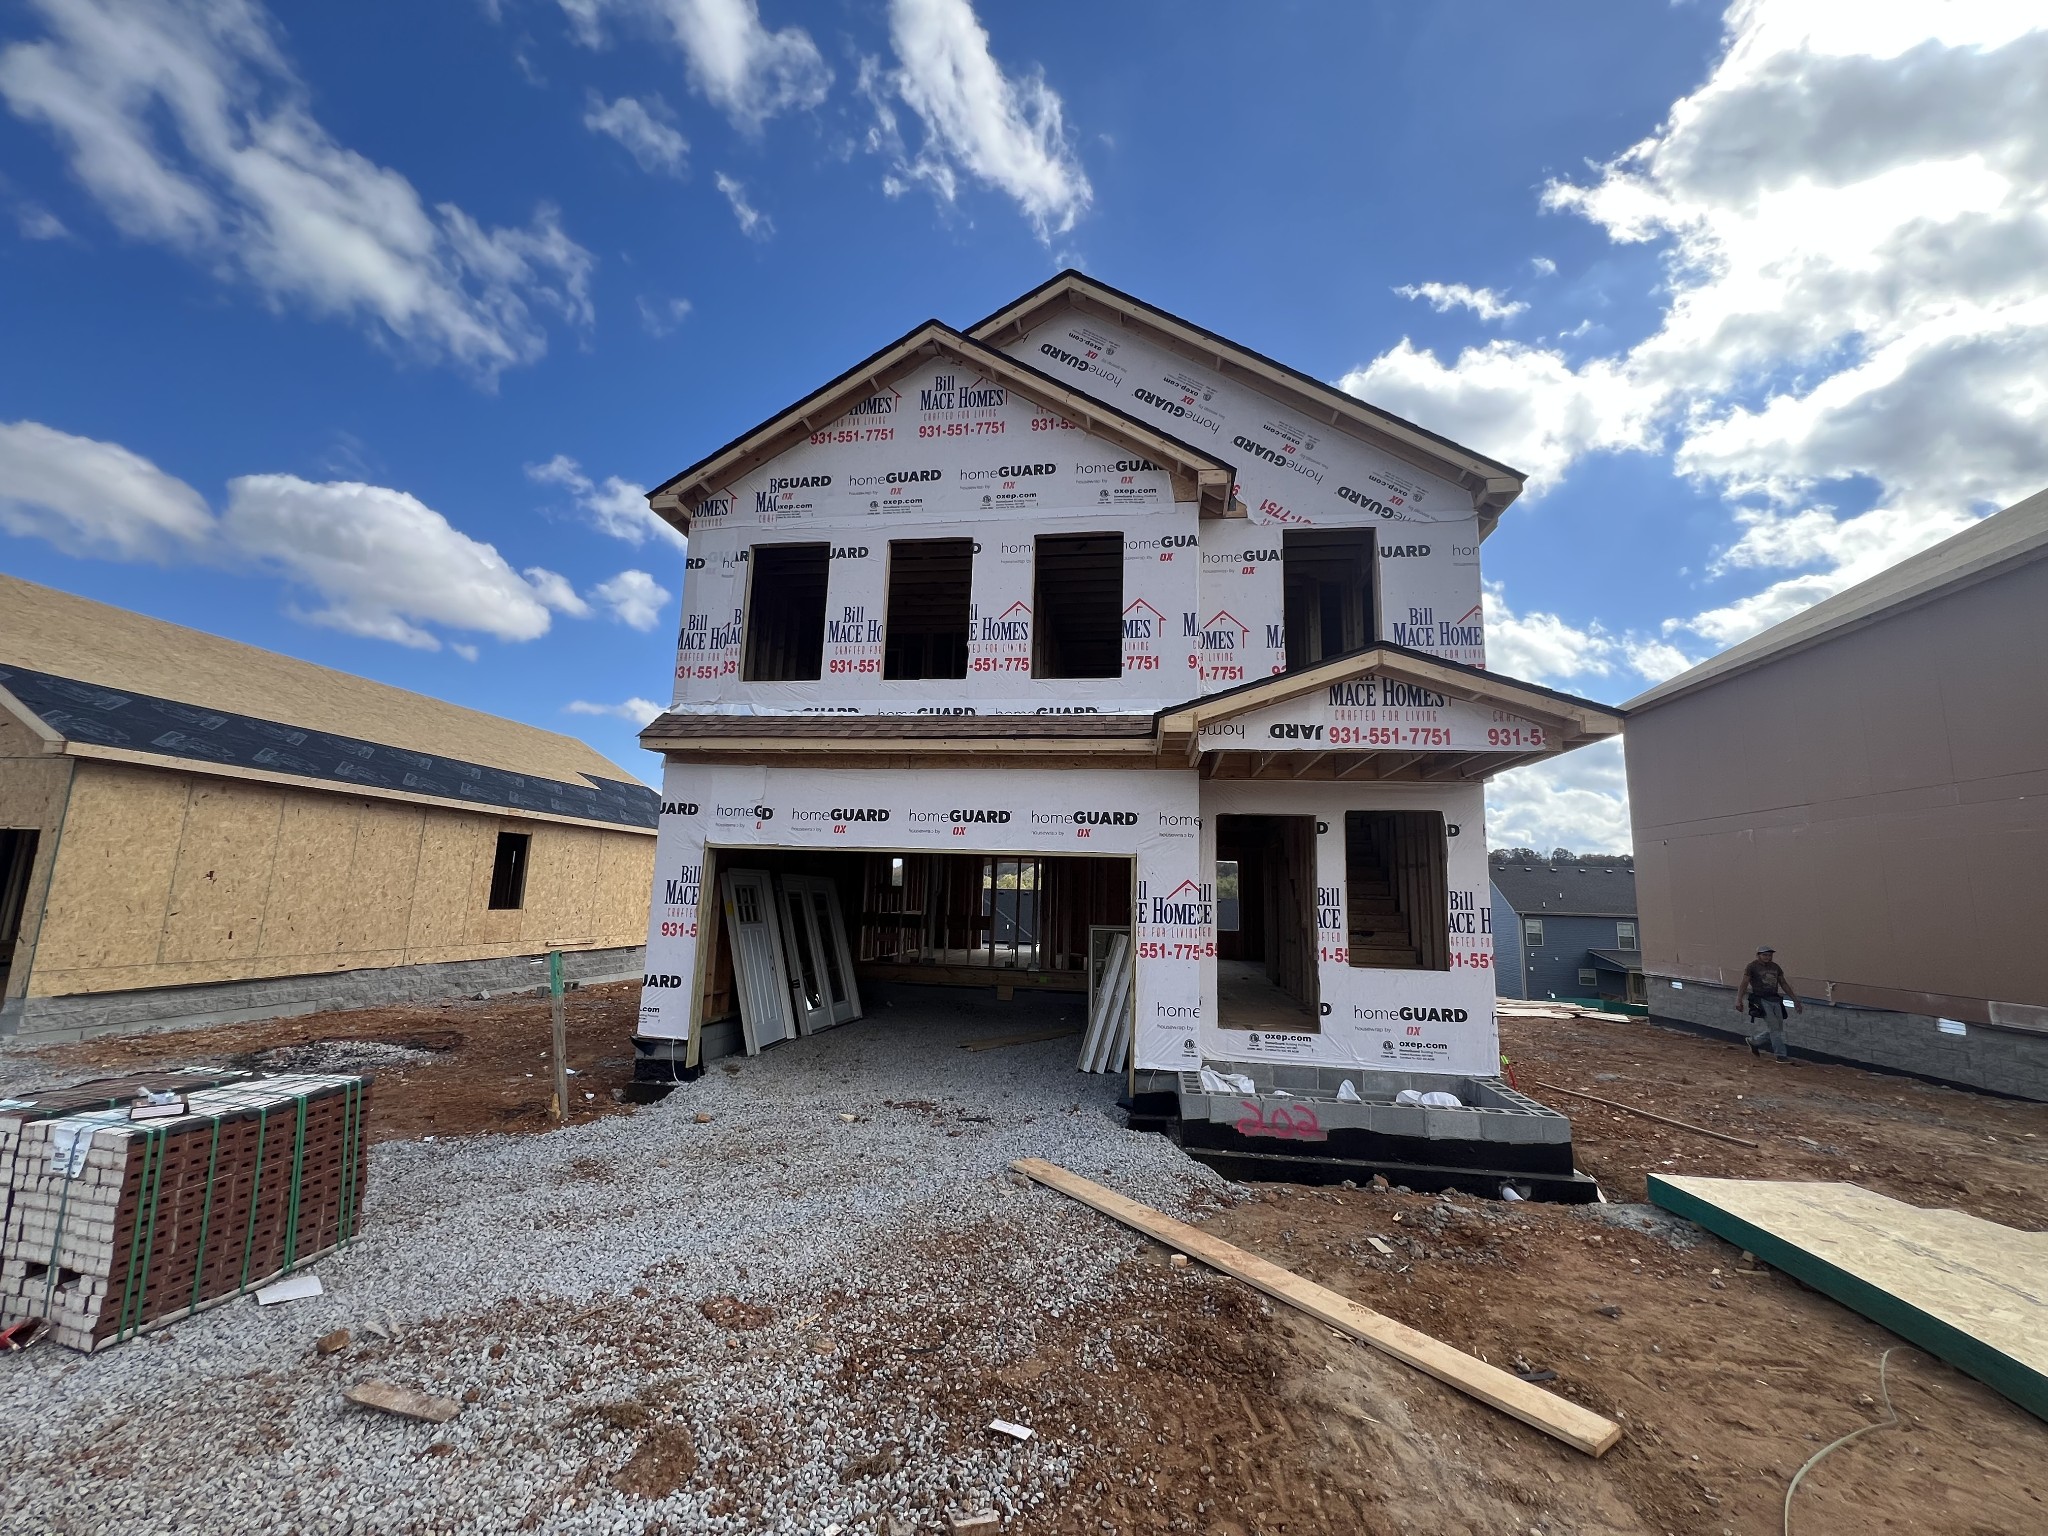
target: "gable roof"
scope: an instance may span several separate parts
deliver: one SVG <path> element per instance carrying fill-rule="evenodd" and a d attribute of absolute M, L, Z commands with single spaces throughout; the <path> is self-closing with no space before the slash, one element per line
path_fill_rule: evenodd
<path fill-rule="evenodd" d="M 1367 675 L 1383 676 L 1518 715 L 1549 727 L 1559 739 L 1555 750 L 1569 750 L 1621 731 L 1621 712 L 1611 707 L 1382 640 L 1298 671 L 1282 673 L 1190 700 L 1161 713 L 1160 733 L 1164 751 L 1190 746 L 1203 727 Z"/>
<path fill-rule="evenodd" d="M 1635 874 L 1632 866 L 1594 864 L 1506 861 L 1489 857 L 1489 873 L 1493 885 L 1517 916 L 1592 916 L 1634 918 L 1637 914 Z"/>
<path fill-rule="evenodd" d="M 687 535 L 695 502 L 799 444 L 897 377 L 936 357 L 950 357 L 1097 434 L 1154 461 L 1174 476 L 1177 501 L 1198 499 L 1203 517 L 1243 516 L 1242 507 L 1233 507 L 1234 466 L 967 336 L 937 320 L 930 320 L 650 491 L 647 498 L 655 512 Z"/>
<path fill-rule="evenodd" d="M 1504 509 L 1521 493 L 1527 475 L 1278 361 L 1070 268 L 970 327 L 969 334 L 996 347 L 1024 335 L 1062 304 L 1109 318 L 1144 333 L 1179 354 L 1284 401 L 1308 415 L 1355 434 L 1380 449 L 1459 485 L 1473 496 L 1482 539 L 1492 531 Z"/>
<path fill-rule="evenodd" d="M 1634 714 L 1668 702 L 1708 685 L 1810 647 L 2048 557 L 2048 489 L 2015 504 L 1764 631 L 1635 697 L 1622 707 Z"/>
<path fill-rule="evenodd" d="M 0 705 L 34 731 L 53 752 L 271 780 L 308 780 L 361 793 L 651 829 L 660 803 L 655 792 L 581 741 L 0 574 Z"/>

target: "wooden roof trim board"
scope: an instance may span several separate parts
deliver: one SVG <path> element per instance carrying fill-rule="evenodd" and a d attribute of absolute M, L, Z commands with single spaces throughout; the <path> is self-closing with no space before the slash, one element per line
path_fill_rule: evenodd
<path fill-rule="evenodd" d="M 60 743 L 62 755 L 85 760 L 266 784 L 318 794 L 391 801 L 497 819 L 539 821 L 654 838 L 657 828 L 473 801 L 456 800 L 370 785 L 327 781 L 203 760 L 174 757 L 74 741 Z"/>
<path fill-rule="evenodd" d="M 687 536 L 695 503 L 789 450 L 903 373 L 936 356 L 948 356 L 1008 386 L 1030 401 L 1055 411 L 1088 430 L 1156 461 L 1174 477 L 1176 500 L 1197 500 L 1203 517 L 1243 517 L 1245 511 L 1233 498 L 1236 475 L 1234 466 L 965 335 L 937 320 L 929 320 L 856 366 L 653 489 L 646 498 L 656 513 Z"/>
<path fill-rule="evenodd" d="M 994 346 L 1027 333 L 1062 301 L 1147 333 L 1191 360 L 1281 395 L 1291 405 L 1332 426 L 1348 430 L 1405 461 L 1446 477 L 1472 494 L 1483 540 L 1523 489 L 1527 475 L 1266 356 L 1070 268 L 969 328 L 967 333 Z"/>
<path fill-rule="evenodd" d="M 1161 713 L 1160 734 L 1168 746 L 1198 735 L 1201 727 L 1368 675 L 1382 675 L 1428 687 L 1452 697 L 1500 708 L 1557 729 L 1572 746 L 1620 733 L 1623 714 L 1618 709 L 1385 642 L 1379 642 L 1312 667 L 1249 683 L 1179 705 Z"/>

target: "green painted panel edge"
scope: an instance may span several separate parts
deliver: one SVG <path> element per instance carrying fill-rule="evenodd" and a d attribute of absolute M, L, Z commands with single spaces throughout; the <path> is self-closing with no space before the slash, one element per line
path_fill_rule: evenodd
<path fill-rule="evenodd" d="M 2048 1378 L 2010 1355 L 1816 1255 L 1652 1174 L 1646 1179 L 1651 1202 L 1692 1221 L 1969 1374 L 2044 1421 L 2048 1421 Z"/>

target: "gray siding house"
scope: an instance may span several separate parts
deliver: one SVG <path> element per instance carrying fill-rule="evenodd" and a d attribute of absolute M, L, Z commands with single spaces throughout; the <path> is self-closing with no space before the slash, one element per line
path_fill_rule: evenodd
<path fill-rule="evenodd" d="M 1633 859 L 1592 860 L 1497 850 L 1489 855 L 1497 995 L 1520 999 L 1600 999 L 1612 1002 L 1642 1002 L 1643 992 Z"/>

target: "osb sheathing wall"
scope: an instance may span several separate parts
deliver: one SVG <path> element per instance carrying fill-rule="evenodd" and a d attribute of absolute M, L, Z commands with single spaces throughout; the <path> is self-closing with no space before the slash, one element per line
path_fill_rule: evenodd
<path fill-rule="evenodd" d="M 5 997 L 19 996 L 26 987 L 38 939 L 43 896 L 59 841 L 58 836 L 73 767 L 72 759 L 47 754 L 43 741 L 10 715 L 0 712 L 0 828 L 34 830 L 39 833 L 35 863 L 32 867 L 13 964 L 9 971 Z"/>
<path fill-rule="evenodd" d="M 655 841 L 651 835 L 517 819 L 87 760 L 78 762 L 29 987 L 31 995 L 52 996 L 511 956 L 561 948 L 618 948 L 644 942 Z M 523 907 L 495 912 L 487 906 L 497 834 L 504 829 L 532 836 Z"/>

